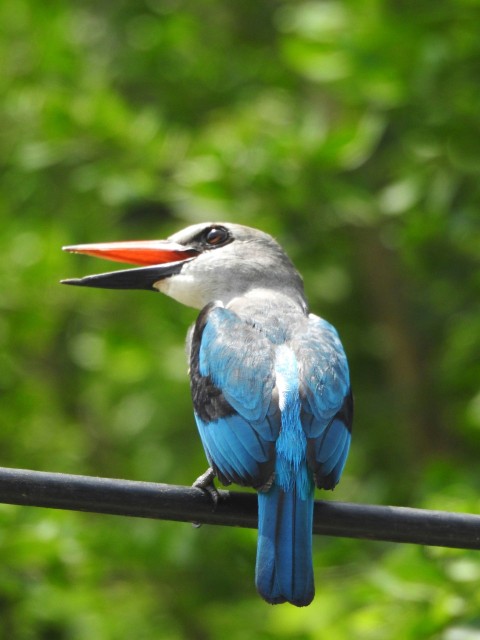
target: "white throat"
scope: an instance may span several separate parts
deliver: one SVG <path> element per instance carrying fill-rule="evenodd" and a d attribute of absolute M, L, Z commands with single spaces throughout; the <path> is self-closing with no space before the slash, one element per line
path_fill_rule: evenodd
<path fill-rule="evenodd" d="M 152 285 L 155 289 L 164 294 L 187 306 L 200 309 L 206 304 L 204 300 L 204 292 L 202 287 L 190 273 L 183 274 L 181 273 L 176 275 L 160 280 Z"/>

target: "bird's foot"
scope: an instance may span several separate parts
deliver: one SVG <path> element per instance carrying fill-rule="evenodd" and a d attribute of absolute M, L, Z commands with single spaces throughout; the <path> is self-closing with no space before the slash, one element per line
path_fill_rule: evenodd
<path fill-rule="evenodd" d="M 220 495 L 217 489 L 214 484 L 215 473 L 211 467 L 196 479 L 192 486 L 200 489 L 207 493 L 210 497 L 213 503 L 214 510 L 216 509 Z"/>
<path fill-rule="evenodd" d="M 218 504 L 219 499 L 220 495 L 214 484 L 215 474 L 212 468 L 208 468 L 205 472 L 196 479 L 192 486 L 198 488 L 207 493 L 212 501 L 213 505 L 213 511 L 215 511 Z M 202 523 L 194 522 L 192 523 L 195 528 L 199 528 Z"/>

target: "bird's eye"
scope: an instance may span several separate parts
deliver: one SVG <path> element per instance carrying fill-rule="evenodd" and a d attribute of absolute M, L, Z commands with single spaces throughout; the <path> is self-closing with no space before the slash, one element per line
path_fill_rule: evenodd
<path fill-rule="evenodd" d="M 221 245 L 226 242 L 229 238 L 229 234 L 227 230 L 223 227 L 213 227 L 207 231 L 205 238 L 207 244 L 212 247 Z"/>

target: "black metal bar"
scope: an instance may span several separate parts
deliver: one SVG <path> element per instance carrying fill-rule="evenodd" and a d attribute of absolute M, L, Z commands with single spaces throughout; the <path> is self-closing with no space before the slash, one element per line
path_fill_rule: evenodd
<path fill-rule="evenodd" d="M 220 491 L 221 500 L 213 511 L 211 498 L 198 488 L 35 471 L 20 469 L 0 468 L 0 502 L 12 504 L 138 517 L 255 528 L 257 524 L 257 500 L 253 493 Z M 316 534 L 471 549 L 480 549 L 480 516 L 476 515 L 386 506 L 317 501 L 315 505 L 313 530 Z"/>

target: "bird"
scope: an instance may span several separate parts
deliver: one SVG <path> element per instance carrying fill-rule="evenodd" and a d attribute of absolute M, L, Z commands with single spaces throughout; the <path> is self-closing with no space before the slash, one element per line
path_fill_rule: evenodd
<path fill-rule="evenodd" d="M 63 250 L 130 264 L 137 267 L 60 281 L 65 284 L 108 289 L 145 289 L 163 293 L 183 304 L 201 310 L 187 337 L 190 383 L 195 420 L 209 466 L 196 485 L 204 489 L 211 488 L 215 477 L 224 485 L 236 484 L 256 489 L 258 497 L 258 534 L 255 579 L 257 591 L 270 604 L 290 603 L 301 608 L 311 603 L 315 593 L 312 554 L 312 530 L 315 487 L 331 491 L 339 482 L 350 448 L 353 414 L 353 402 L 347 358 L 336 329 L 326 320 L 310 312 L 304 290 L 303 280 L 284 250 L 272 236 L 260 230 L 234 223 L 196 223 L 163 240 L 125 241 L 66 246 Z"/>

